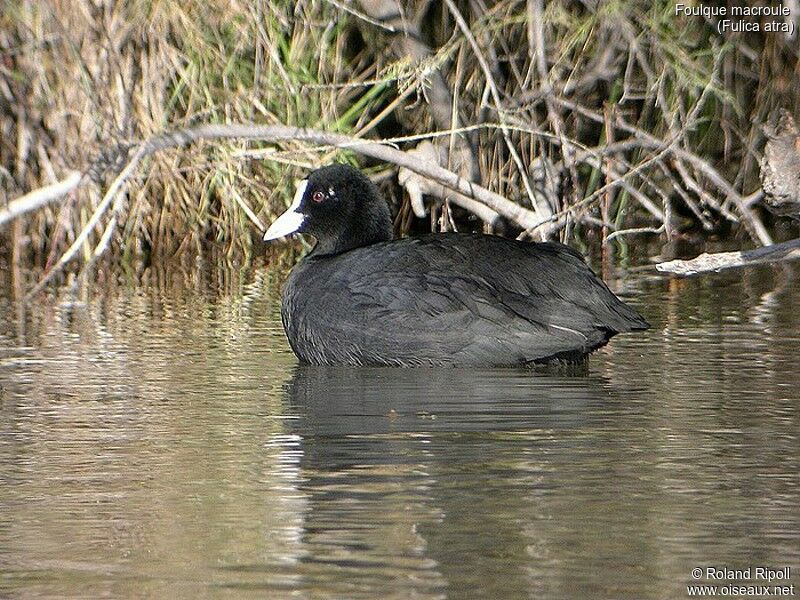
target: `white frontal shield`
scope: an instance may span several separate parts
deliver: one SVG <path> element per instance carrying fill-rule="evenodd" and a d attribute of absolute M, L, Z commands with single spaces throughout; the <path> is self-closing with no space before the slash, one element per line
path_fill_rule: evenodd
<path fill-rule="evenodd" d="M 307 186 L 307 180 L 304 180 L 299 183 L 292 203 L 288 209 L 273 222 L 267 230 L 263 238 L 264 242 L 290 235 L 298 231 L 305 221 L 305 217 L 300 210 L 300 205 Z"/>

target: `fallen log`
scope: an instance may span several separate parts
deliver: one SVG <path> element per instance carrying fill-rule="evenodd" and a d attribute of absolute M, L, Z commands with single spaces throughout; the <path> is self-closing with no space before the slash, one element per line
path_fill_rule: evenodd
<path fill-rule="evenodd" d="M 690 276 L 710 272 L 718 272 L 723 270 L 776 262 L 800 259 L 800 237 L 789 241 L 751 250 L 716 253 L 712 254 L 705 253 L 693 259 L 687 260 L 673 260 L 657 264 L 656 269 L 661 272 L 682 276 Z"/>

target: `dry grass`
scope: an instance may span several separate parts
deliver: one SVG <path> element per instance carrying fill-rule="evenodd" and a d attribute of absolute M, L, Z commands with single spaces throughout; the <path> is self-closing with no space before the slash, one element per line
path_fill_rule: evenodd
<path fill-rule="evenodd" d="M 85 169 L 107 147 L 194 122 L 252 121 L 299 123 L 335 122 L 346 128 L 352 118 L 339 110 L 356 102 L 363 89 L 307 90 L 302 86 L 340 76 L 352 81 L 369 75 L 360 61 L 342 62 L 343 27 L 318 25 L 333 18 L 334 11 L 326 9 L 307 15 L 293 3 L 211 2 L 103 2 L 96 10 L 88 3 L 30 1 L 6 5 L 0 26 L 0 42 L 5 64 L 2 74 L 3 107 L 1 159 L 3 192 L 10 197 L 53 181 L 69 168 Z M 252 206 L 278 207 L 289 182 L 284 168 L 273 162 L 254 163 L 232 157 L 236 145 L 159 154 L 131 187 L 123 211 L 124 226 L 112 245 L 120 256 L 139 259 L 148 256 L 163 258 L 185 251 L 196 252 L 209 243 L 221 244 L 231 257 L 249 255 L 252 227 L 234 197 L 236 193 Z M 97 188 L 83 190 L 63 205 L 40 211 L 27 223 L 32 259 L 50 264 L 81 229 L 102 191 Z"/>
<path fill-rule="evenodd" d="M 58 179 L 69 169 L 85 170 L 102 151 L 117 144 L 201 122 L 287 123 L 382 139 L 443 130 L 441 115 L 450 115 L 450 126 L 498 124 L 461 135 L 472 146 L 482 184 L 507 197 L 563 216 L 550 234 L 581 243 L 610 236 L 621 242 L 619 231 L 635 226 L 668 237 L 683 229 L 738 234 L 744 224 L 756 240 L 762 220 L 748 205 L 758 191 L 758 156 L 763 137 L 760 127 L 777 106 L 798 112 L 798 44 L 779 34 L 735 34 L 724 40 L 702 18 L 675 18 L 673 1 L 600 2 L 596 10 L 579 1 L 424 2 L 404 2 L 406 24 L 418 20 L 420 37 L 431 54 L 412 59 L 386 27 L 364 17 L 382 3 L 367 1 L 106 0 L 97 2 L 0 0 L 0 203 Z M 334 153 L 290 143 L 268 153 L 269 160 L 247 160 L 236 154 L 254 144 L 208 144 L 157 154 L 139 173 L 116 208 L 120 224 L 111 241 L 111 260 L 129 266 L 161 262 L 175 255 L 207 253 L 210 245 L 231 262 L 249 261 L 257 234 L 241 206 L 246 203 L 266 221 L 283 206 L 297 168 L 331 160 Z M 115 173 L 111 168 L 100 185 L 83 187 L 64 201 L 26 216 L 22 229 L 24 257 L 31 265 L 51 266 L 82 229 Z M 534 165 L 547 175 L 527 187 L 519 166 Z M 442 106 L 431 76 L 441 74 L 451 106 Z M 101 223 L 85 245 L 84 258 L 88 257 L 104 232 Z M 457 210 L 453 224 L 472 227 Z M 0 231 L 0 244 L 8 251 L 8 234 Z M 469 28 L 459 29 L 455 8 Z"/>

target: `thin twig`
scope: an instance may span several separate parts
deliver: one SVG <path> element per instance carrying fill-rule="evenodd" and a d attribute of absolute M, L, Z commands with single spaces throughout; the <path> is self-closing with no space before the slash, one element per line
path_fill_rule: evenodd
<path fill-rule="evenodd" d="M 342 2 L 335 0 L 325 0 L 334 6 L 366 22 L 384 29 L 392 33 L 398 32 L 397 30 L 393 25 L 388 25 L 380 20 L 374 19 L 367 15 L 359 11 L 358 11 Z"/>
<path fill-rule="evenodd" d="M 695 193 L 700 198 L 703 203 L 708 205 L 733 222 L 739 222 L 738 218 L 706 192 L 689 174 L 681 160 L 674 160 L 673 164 L 676 170 L 683 180 L 687 188 Z"/>
<path fill-rule="evenodd" d="M 642 233 L 661 234 L 665 229 L 664 223 L 659 227 L 655 228 L 651 227 L 645 227 L 624 229 L 615 231 L 610 233 L 607 238 L 607 241 L 610 241 L 617 237 L 634 234 L 644 234 Z"/>

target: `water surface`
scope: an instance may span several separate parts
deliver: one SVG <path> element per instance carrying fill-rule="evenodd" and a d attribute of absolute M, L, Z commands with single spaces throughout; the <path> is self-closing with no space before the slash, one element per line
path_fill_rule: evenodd
<path fill-rule="evenodd" d="M 276 284 L 262 273 L 253 284 L 209 292 L 189 286 L 158 285 L 118 290 L 81 303 L 65 296 L 39 302 L 23 315 L 7 300 L 0 299 L 0 597 L 509 598 L 684 598 L 693 567 L 793 567 L 792 578 L 800 594 L 800 372 L 800 277 L 789 269 L 767 268 L 689 280 L 630 278 L 617 286 L 654 324 L 649 332 L 619 337 L 592 357 L 588 368 L 568 371 L 311 368 L 299 366 L 287 346 L 277 316 Z"/>

